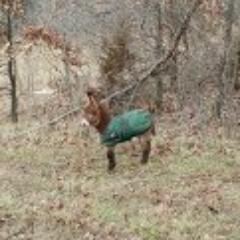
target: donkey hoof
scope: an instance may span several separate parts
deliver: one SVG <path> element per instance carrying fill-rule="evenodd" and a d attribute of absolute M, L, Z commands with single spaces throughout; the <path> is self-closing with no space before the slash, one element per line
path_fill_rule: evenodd
<path fill-rule="evenodd" d="M 108 165 L 108 172 L 111 172 L 109 173 L 113 172 L 114 168 L 115 169 L 116 164 L 114 163 L 112 163 Z"/>
<path fill-rule="evenodd" d="M 144 153 L 141 159 L 141 164 L 147 164 L 149 159 L 149 154 L 147 153 L 148 154 Z"/>
<path fill-rule="evenodd" d="M 141 161 L 141 165 L 142 164 L 144 165 L 148 163 L 148 159 L 142 159 Z"/>

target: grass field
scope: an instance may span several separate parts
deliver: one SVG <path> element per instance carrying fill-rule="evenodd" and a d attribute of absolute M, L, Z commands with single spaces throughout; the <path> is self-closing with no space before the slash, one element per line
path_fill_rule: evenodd
<path fill-rule="evenodd" d="M 149 164 L 144 166 L 140 165 L 139 156 L 135 156 L 129 152 L 124 153 L 119 150 L 117 167 L 115 173 L 108 175 L 104 151 L 97 143 L 96 136 L 92 133 L 87 137 L 73 131 L 62 132 L 50 130 L 39 133 L 30 134 L 30 136 L 1 145 L 0 150 L 0 240 L 16 239 L 49 240 L 91 240 L 95 239 L 104 240 L 112 239 L 125 240 L 240 240 L 240 152 L 239 143 L 222 137 L 215 137 L 200 135 L 188 136 L 184 134 L 171 136 L 163 130 L 155 137 L 153 150 Z"/>

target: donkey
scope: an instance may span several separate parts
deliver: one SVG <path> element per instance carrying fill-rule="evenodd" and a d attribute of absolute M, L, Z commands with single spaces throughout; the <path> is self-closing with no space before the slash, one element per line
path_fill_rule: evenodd
<path fill-rule="evenodd" d="M 141 163 L 145 165 L 148 161 L 151 150 L 151 145 L 152 135 L 155 134 L 153 117 L 153 113 L 152 109 L 141 108 L 128 111 L 121 115 L 114 117 L 111 116 L 110 110 L 108 106 L 104 103 L 100 102 L 94 89 L 88 89 L 86 93 L 89 101 L 87 105 L 84 110 L 84 118 L 91 126 L 95 128 L 100 135 L 101 143 L 107 147 L 107 151 L 106 153 L 108 161 L 108 171 L 111 171 L 115 169 L 116 165 L 115 148 L 117 144 L 129 141 L 134 137 L 138 137 L 140 141 L 142 152 Z"/>

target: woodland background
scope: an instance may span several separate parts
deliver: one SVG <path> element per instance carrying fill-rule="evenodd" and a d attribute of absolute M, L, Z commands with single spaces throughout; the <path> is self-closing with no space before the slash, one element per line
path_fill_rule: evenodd
<path fill-rule="evenodd" d="M 2 1 L 2 8 L 1 43 L 2 47 L 1 62 L 1 87 L 3 118 L 7 118 L 10 111 L 13 122 L 17 120 L 17 115 L 29 116 L 37 115 L 37 119 L 42 118 L 45 114 L 35 112 L 41 108 L 46 114 L 60 115 L 61 107 L 57 107 L 61 101 L 70 108 L 81 104 L 83 98 L 82 93 L 88 85 L 95 84 L 103 86 L 106 97 L 117 91 L 126 89 L 131 85 L 135 85 L 127 91 L 110 98 L 111 102 L 115 101 L 123 105 L 120 111 L 131 106 L 136 98 L 140 97 L 144 102 L 147 98 L 156 104 L 160 113 L 178 111 L 182 116 L 193 118 L 198 125 L 204 125 L 214 120 L 219 120 L 225 124 L 234 128 L 238 124 L 239 112 L 239 46 L 239 21 L 238 17 L 239 5 L 238 1 L 196 1 L 194 10 L 194 1 L 67 1 L 36 2 L 37 1 L 14 1 L 12 8 L 15 13 L 10 13 L 10 24 L 7 19 L 6 1 Z M 13 64 L 11 71 L 8 63 L 10 57 Z M 5 96 L 11 93 L 12 99 Z M 14 102 L 11 110 L 9 103 Z M 162 62 L 157 66 L 158 61 Z"/>
<path fill-rule="evenodd" d="M 50 0 L 0 0 L 0 189 L 0 239 L 12 239 L 134 239 L 171 240 L 215 239 L 239 239 L 240 179 L 240 147 L 240 1 L 236 0 Z M 109 103 L 114 115 L 143 104 L 152 104 L 156 109 L 155 117 L 157 128 L 151 160 L 147 166 L 142 167 L 128 145 L 119 148 L 117 172 L 112 175 L 106 173 L 106 163 L 104 151 L 97 141 L 97 135 L 93 130 L 81 125 L 83 107 L 86 103 L 85 91 L 91 85 L 101 90 L 103 100 Z"/>

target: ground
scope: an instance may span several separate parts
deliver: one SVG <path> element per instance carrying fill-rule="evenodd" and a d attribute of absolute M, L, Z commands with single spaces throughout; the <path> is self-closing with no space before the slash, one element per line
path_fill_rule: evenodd
<path fill-rule="evenodd" d="M 165 128 L 160 128 L 154 140 L 154 146 L 149 165 L 140 165 L 140 157 L 133 154 L 129 151 L 118 149 L 118 164 L 115 172 L 110 175 L 107 171 L 107 163 L 105 159 L 104 149 L 98 143 L 94 132 L 86 133 L 82 131 L 49 129 L 41 130 L 1 144 L 0 155 L 0 239 L 69 240 L 79 239 L 84 240 L 101 239 L 132 240 L 227 240 L 238 240 L 240 235 L 240 159 L 239 142 L 226 138 L 219 133 L 203 134 L 173 134 Z"/>

